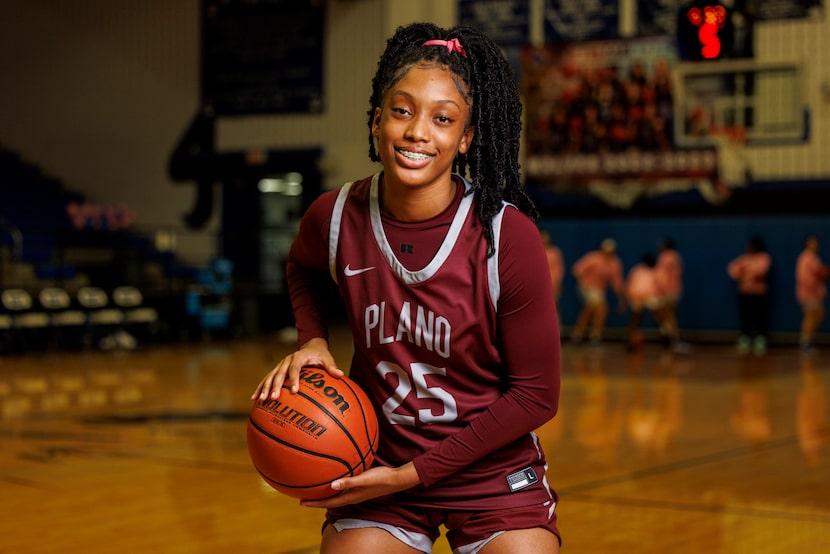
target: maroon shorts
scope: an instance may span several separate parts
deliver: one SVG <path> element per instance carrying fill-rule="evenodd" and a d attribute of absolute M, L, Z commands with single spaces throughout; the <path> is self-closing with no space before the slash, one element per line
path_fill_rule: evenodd
<path fill-rule="evenodd" d="M 385 529 L 410 547 L 429 553 L 440 534 L 439 526 L 444 525 L 447 530 L 447 539 L 454 552 L 474 552 L 488 541 L 502 532 L 519 529 L 546 528 L 560 538 L 555 510 L 555 503 L 551 503 L 511 508 L 476 511 L 462 511 L 423 507 L 398 503 L 391 497 L 383 497 L 362 503 L 328 510 L 326 516 L 326 525 L 333 525 L 337 531 L 354 528 L 376 527 Z"/>

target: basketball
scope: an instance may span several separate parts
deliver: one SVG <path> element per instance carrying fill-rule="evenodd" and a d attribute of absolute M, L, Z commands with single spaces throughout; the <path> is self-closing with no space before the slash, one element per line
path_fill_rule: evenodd
<path fill-rule="evenodd" d="M 285 386 L 278 399 L 257 400 L 251 409 L 247 427 L 247 443 L 249 454 L 254 466 L 266 483 L 283 494 L 299 499 L 320 499 L 332 496 L 338 492 L 331 489 L 330 483 L 337 478 L 357 475 L 370 467 L 374 459 L 378 442 L 378 425 L 375 413 L 364 391 L 348 377 L 337 378 L 318 368 L 308 367 L 301 370 L 299 392 L 294 394 Z"/>

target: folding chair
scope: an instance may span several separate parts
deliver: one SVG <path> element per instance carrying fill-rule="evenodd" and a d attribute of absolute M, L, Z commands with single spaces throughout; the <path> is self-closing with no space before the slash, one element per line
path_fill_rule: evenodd
<path fill-rule="evenodd" d="M 113 301 L 122 311 L 124 315 L 122 331 L 130 337 L 138 337 L 144 340 L 152 338 L 158 325 L 159 315 L 155 308 L 145 305 L 143 295 L 137 287 L 131 286 L 119 286 L 114 289 L 112 295 Z M 127 336 L 119 334 L 123 346 L 129 347 L 129 341 Z"/>
<path fill-rule="evenodd" d="M 59 349 L 77 350 L 83 347 L 87 321 L 85 312 L 73 306 L 70 294 L 62 288 L 56 287 L 46 287 L 40 291 L 39 296 L 40 304 L 48 314 L 52 339 Z"/>
<path fill-rule="evenodd" d="M 87 325 L 87 330 L 92 343 L 105 350 L 110 350 L 116 348 L 116 334 L 119 330 L 124 318 L 123 310 L 111 306 L 106 291 L 96 286 L 86 286 L 79 289 L 77 295 L 78 302 L 86 313 Z"/>
<path fill-rule="evenodd" d="M 20 352 L 44 350 L 48 347 L 49 316 L 35 304 L 30 293 L 23 288 L 14 288 L 3 291 L 0 299 L 7 314 L 12 318 L 12 349 Z"/>

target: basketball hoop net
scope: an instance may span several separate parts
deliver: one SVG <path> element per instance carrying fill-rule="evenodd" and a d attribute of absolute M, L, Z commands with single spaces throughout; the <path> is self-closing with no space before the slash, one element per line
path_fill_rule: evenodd
<path fill-rule="evenodd" d="M 709 136 L 717 150 L 719 179 L 722 184 L 729 188 L 739 187 L 748 184 L 749 163 L 744 153 L 748 134 L 745 126 L 723 126 L 721 127 L 711 127 Z"/>

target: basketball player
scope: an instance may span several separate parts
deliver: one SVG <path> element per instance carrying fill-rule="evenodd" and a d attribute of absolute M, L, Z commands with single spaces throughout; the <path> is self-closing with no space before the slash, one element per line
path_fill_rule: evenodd
<path fill-rule="evenodd" d="M 741 334 L 738 340 L 737 349 L 740 354 L 746 354 L 752 349 L 756 355 L 764 355 L 767 346 L 768 320 L 768 277 L 772 262 L 771 257 L 766 250 L 763 239 L 758 235 L 750 237 L 747 242 L 745 252 L 727 264 L 727 274 L 737 283 L 739 322 Z"/>
<path fill-rule="evenodd" d="M 564 276 L 564 258 L 561 250 L 557 245 L 553 243 L 552 237 L 549 231 L 542 230 L 541 234 L 547 258 L 550 278 L 554 293 L 554 298 L 558 301 L 561 295 L 562 284 Z"/>
<path fill-rule="evenodd" d="M 659 277 L 655 267 L 656 259 L 651 253 L 645 253 L 638 264 L 631 268 L 624 284 L 624 291 L 630 311 L 628 330 L 629 350 L 634 351 L 642 348 L 643 338 L 640 328 L 644 312 L 649 311 L 656 322 L 661 323 L 659 319 L 662 293 L 660 287 Z"/>
<path fill-rule="evenodd" d="M 572 273 L 576 280 L 583 305 L 571 333 L 571 342 L 578 344 L 582 341 L 585 333 L 590 328 L 590 340 L 593 345 L 601 344 L 608 313 L 606 293 L 609 286 L 617 296 L 619 312 L 624 311 L 625 306 L 623 288 L 623 265 L 616 253 L 616 241 L 608 237 L 601 241 L 598 249 L 586 253 L 573 264 Z"/>
<path fill-rule="evenodd" d="M 373 80 L 368 117 L 369 158 L 382 162 L 382 171 L 321 195 L 307 211 L 289 255 L 287 270 L 301 347 L 278 363 L 262 380 L 252 397 L 263 399 L 297 391 L 300 367 L 313 364 L 341 376 L 329 347 L 321 276 L 336 282 L 345 306 L 354 346 L 349 375 L 369 393 L 380 420 L 380 444 L 374 467 L 356 477 L 335 480 L 331 486 L 340 493 L 331 498 L 302 504 L 327 509 L 321 548 L 323 554 L 350 552 L 429 553 L 443 524 L 454 553 L 558 553 L 560 544 L 556 521 L 557 495 L 545 479 L 546 459 L 534 431 L 557 412 L 560 384 L 559 329 L 543 244 L 533 220 L 538 214 L 521 185 L 518 162 L 521 105 L 510 67 L 497 45 L 472 27 L 439 28 L 422 22 L 399 28 L 387 43 Z"/>
<path fill-rule="evenodd" d="M 683 291 L 683 259 L 677 250 L 675 241 L 669 237 L 664 237 L 660 242 L 660 251 L 657 257 L 655 267 L 657 274 L 661 295 L 659 311 L 660 327 L 661 333 L 672 347 L 675 352 L 682 353 L 688 350 L 688 345 L 680 341 L 677 314 L 677 310 Z"/>
<path fill-rule="evenodd" d="M 820 246 L 819 238 L 813 234 L 809 234 L 804 241 L 804 248 L 797 258 L 795 275 L 796 281 L 796 298 L 802 308 L 803 313 L 799 339 L 801 349 L 806 352 L 812 351 L 814 347 L 813 342 L 814 337 L 825 317 L 825 301 L 827 293 L 826 283 L 830 272 L 819 256 Z"/>

